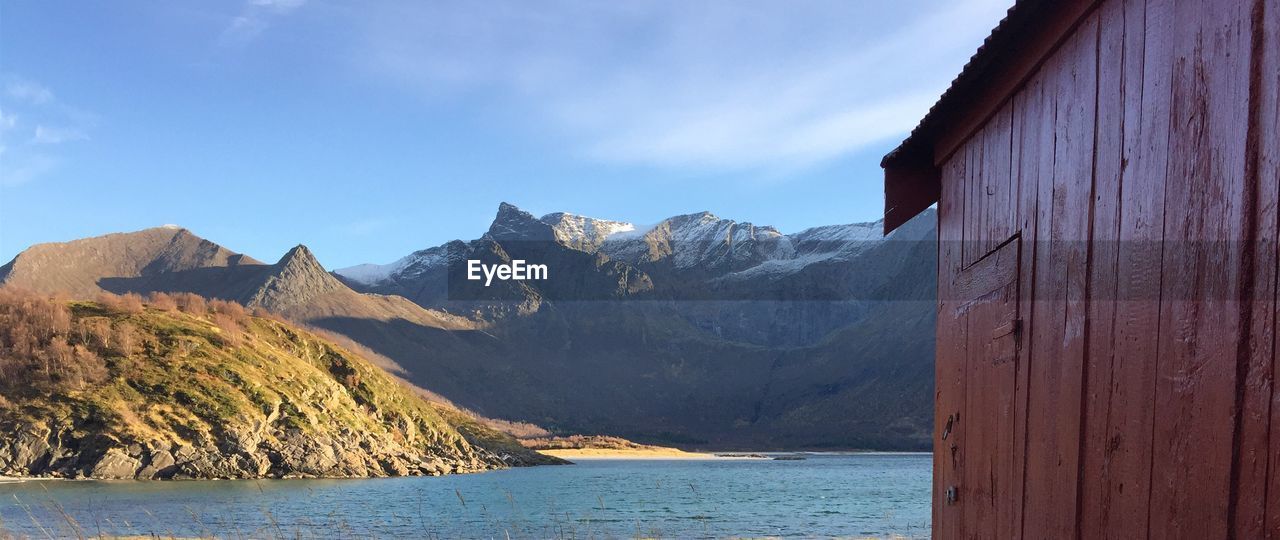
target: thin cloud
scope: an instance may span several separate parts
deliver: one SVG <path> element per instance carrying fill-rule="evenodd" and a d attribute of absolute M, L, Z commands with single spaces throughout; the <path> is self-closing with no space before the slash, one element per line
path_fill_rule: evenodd
<path fill-rule="evenodd" d="M 49 88 L 39 83 L 12 75 L 2 76 L 4 92 L 0 99 L 0 157 L 0 187 L 10 188 L 35 182 L 58 168 L 63 160 L 63 145 L 89 139 L 89 129 L 97 124 L 97 116 L 61 102 Z"/>
<path fill-rule="evenodd" d="M 226 47 L 243 47 L 259 38 L 270 26 L 273 19 L 286 15 L 299 8 L 304 4 L 307 0 L 248 0 L 243 7 L 238 15 L 234 17 L 218 38 L 219 45 Z"/>
<path fill-rule="evenodd" d="M 14 79 L 7 83 L 5 87 L 7 95 L 11 98 L 18 101 L 36 105 L 43 105 L 54 101 L 54 95 L 49 89 L 37 83 L 27 80 L 18 78 Z"/>
<path fill-rule="evenodd" d="M 0 169 L 0 187 L 10 188 L 30 183 L 46 175 L 55 169 L 58 164 L 57 160 L 49 155 L 37 154 L 9 155 L 6 151 L 3 165 Z"/>
<path fill-rule="evenodd" d="M 270 9 L 280 12 L 286 12 L 291 11 L 300 7 L 307 1 L 305 0 L 250 0 L 248 5 Z"/>
<path fill-rule="evenodd" d="M 54 127 L 50 127 L 42 125 L 37 125 L 34 133 L 33 142 L 39 144 L 59 144 L 72 141 L 87 140 L 88 136 L 83 130 L 76 128 Z"/>
<path fill-rule="evenodd" d="M 11 114 L 6 113 L 4 109 L 0 107 L 0 134 L 17 126 L 17 118 Z"/>
<path fill-rule="evenodd" d="M 925 112 L 1007 8 L 1010 0 L 918 0 L 889 4 L 838 1 L 595 3 L 568 0 L 534 5 L 519 1 L 477 4 L 371 5 L 359 12 L 362 29 L 360 48 L 353 56 L 376 75 L 420 91 L 426 99 L 437 100 L 483 92 L 499 97 L 503 106 L 564 138 L 574 153 L 595 160 L 653 166 L 722 169 L 805 166 L 827 161 L 906 133 Z"/>

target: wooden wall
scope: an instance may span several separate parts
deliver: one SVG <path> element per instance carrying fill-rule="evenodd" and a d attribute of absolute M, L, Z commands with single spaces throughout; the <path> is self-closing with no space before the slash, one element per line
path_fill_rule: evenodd
<path fill-rule="evenodd" d="M 1106 0 L 1099 3 L 978 130 L 937 161 L 941 182 L 934 530 L 937 538 L 1280 538 L 1280 394 L 1276 387 L 1277 204 L 1280 200 L 1280 117 L 1276 111 L 1280 81 L 1280 0 Z"/>

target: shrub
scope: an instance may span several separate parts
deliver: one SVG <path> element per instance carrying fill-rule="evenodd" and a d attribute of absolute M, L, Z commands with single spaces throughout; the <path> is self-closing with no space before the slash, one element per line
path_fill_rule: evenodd
<path fill-rule="evenodd" d="M 232 315 L 226 313 L 216 312 L 211 315 L 211 320 L 221 331 L 221 337 L 227 344 L 234 345 L 238 345 L 242 342 L 243 334 L 241 322 Z"/>
<path fill-rule="evenodd" d="M 100 317 L 73 319 L 65 301 L 53 301 L 49 297 L 5 287 L 0 289 L 0 390 L 10 394 L 65 388 L 75 389 L 104 380 L 107 375 L 106 365 L 93 348 L 110 342 L 110 322 Z M 125 300 L 127 310 L 132 301 Z"/>
<path fill-rule="evenodd" d="M 201 296 L 191 293 L 176 293 L 173 296 L 179 310 L 183 312 L 199 316 L 205 315 L 208 310 L 206 300 Z"/>
<path fill-rule="evenodd" d="M 140 340 L 135 327 L 131 324 L 125 321 L 121 321 L 112 326 L 111 346 L 115 351 L 124 356 L 130 356 L 137 353 Z"/>
<path fill-rule="evenodd" d="M 144 306 L 141 296 L 135 293 L 127 293 L 122 295 L 118 295 L 107 292 L 103 292 L 96 296 L 95 301 L 109 311 L 127 314 L 133 314 L 142 313 Z"/>
<path fill-rule="evenodd" d="M 178 304 L 172 295 L 162 292 L 151 292 L 147 298 L 146 303 L 155 309 L 167 312 L 173 312 L 178 310 Z"/>

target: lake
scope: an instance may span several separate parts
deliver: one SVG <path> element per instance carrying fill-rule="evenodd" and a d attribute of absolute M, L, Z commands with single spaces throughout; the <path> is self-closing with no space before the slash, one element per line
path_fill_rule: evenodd
<path fill-rule="evenodd" d="M 338 480 L 188 481 L 33 481 L 0 483 L 0 535 L 47 537 L 119 535 L 254 537 L 554 538 L 782 536 L 929 537 L 931 456 L 927 454 L 862 453 L 858 454 L 808 454 L 804 460 L 585 460 L 575 465 L 525 468 L 457 476 Z"/>

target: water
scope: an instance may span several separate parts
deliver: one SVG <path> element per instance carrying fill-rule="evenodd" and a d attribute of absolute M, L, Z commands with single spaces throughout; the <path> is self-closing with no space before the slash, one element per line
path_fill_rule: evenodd
<path fill-rule="evenodd" d="M 33 481 L 0 484 L 0 535 L 42 537 L 129 535 L 250 537 L 563 538 L 653 537 L 680 538 L 740 536 L 888 536 L 925 537 L 929 536 L 931 457 L 926 454 L 822 454 L 800 461 L 746 460 L 611 460 L 585 461 L 573 466 L 524 468 L 469 475 L 355 480 L 185 481 L 160 482 L 108 481 Z"/>

